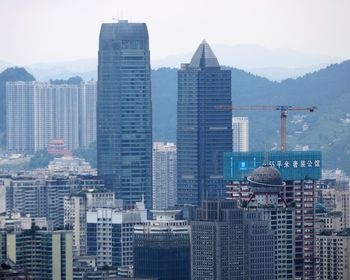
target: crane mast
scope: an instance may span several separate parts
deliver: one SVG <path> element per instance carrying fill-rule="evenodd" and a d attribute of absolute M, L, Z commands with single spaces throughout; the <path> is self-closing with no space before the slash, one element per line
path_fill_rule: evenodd
<path fill-rule="evenodd" d="M 226 110 L 232 110 L 230 111 L 237 110 L 279 110 L 280 112 L 280 124 L 281 138 L 281 142 L 280 147 L 281 151 L 286 151 L 286 144 L 287 124 L 287 120 L 288 112 L 291 111 L 304 111 L 313 112 L 318 108 L 314 106 L 306 107 L 289 106 L 289 105 L 285 106 L 277 105 L 267 105 L 245 106 L 232 106 L 222 105 L 218 105 L 214 107 L 217 109 Z"/>

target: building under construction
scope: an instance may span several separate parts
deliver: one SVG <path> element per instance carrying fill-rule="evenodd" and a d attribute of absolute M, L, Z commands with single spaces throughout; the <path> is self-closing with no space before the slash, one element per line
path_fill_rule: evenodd
<path fill-rule="evenodd" d="M 295 152 L 282 152 L 272 151 L 268 152 L 237 152 L 225 153 L 224 160 L 224 177 L 226 181 L 227 199 L 234 200 L 247 204 L 251 198 L 252 192 L 248 178 L 255 169 L 267 162 L 281 172 L 282 178 L 286 185 L 281 189 L 280 198 L 281 202 L 295 209 L 294 228 L 294 234 L 295 238 L 294 247 L 294 279 L 299 280 L 311 280 L 315 279 L 315 223 L 314 196 L 317 182 L 321 177 L 322 159 L 321 152 L 317 151 Z"/>

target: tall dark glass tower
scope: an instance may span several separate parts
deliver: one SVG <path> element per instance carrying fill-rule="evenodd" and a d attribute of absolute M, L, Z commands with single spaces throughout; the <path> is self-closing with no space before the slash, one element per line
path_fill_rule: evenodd
<path fill-rule="evenodd" d="M 223 178 L 223 153 L 232 150 L 232 120 L 231 111 L 217 110 L 214 105 L 231 105 L 231 72 L 228 70 L 221 70 L 219 63 L 209 45 L 203 40 L 192 58 L 191 63 L 187 64 L 182 64 L 178 74 L 177 132 L 178 158 L 177 166 L 178 174 L 178 203 L 183 204 L 195 204 L 199 205 L 204 199 L 209 199 L 224 198 L 225 194 Z"/>
<path fill-rule="evenodd" d="M 97 151 L 98 173 L 104 178 L 106 187 L 116 192 L 117 198 L 123 199 L 126 206 L 131 206 L 144 195 L 146 206 L 150 210 L 152 201 L 152 115 L 149 42 L 147 27 L 145 23 L 131 23 L 124 20 L 117 23 L 102 24 L 99 41 L 98 70 L 97 127 Z"/>

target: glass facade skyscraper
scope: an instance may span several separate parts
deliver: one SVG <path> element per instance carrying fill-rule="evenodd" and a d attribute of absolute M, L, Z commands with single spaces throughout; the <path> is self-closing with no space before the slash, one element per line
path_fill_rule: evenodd
<path fill-rule="evenodd" d="M 126 206 L 131 206 L 136 202 L 141 200 L 142 195 L 144 195 L 146 206 L 150 210 L 152 202 L 152 115 L 149 42 L 146 24 L 142 23 L 131 23 L 124 20 L 117 23 L 102 24 L 99 42 L 98 69 L 97 127 L 97 150 L 98 172 L 105 181 L 105 186 L 111 190 L 115 191 L 118 199 L 123 199 Z"/>
<path fill-rule="evenodd" d="M 189 64 L 182 64 L 178 74 L 177 132 L 178 158 L 177 166 L 178 180 L 178 204 L 199 204 L 205 199 L 223 198 L 225 195 L 223 179 L 223 152 L 232 150 L 232 115 L 231 111 L 219 110 L 215 108 L 215 105 L 231 105 L 231 71 L 221 69 L 217 59 L 208 44 L 204 40 L 198 48 Z"/>

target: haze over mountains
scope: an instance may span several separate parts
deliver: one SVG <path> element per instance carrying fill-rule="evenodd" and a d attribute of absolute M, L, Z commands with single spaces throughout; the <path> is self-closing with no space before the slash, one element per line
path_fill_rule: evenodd
<path fill-rule="evenodd" d="M 311 149 L 322 150 L 324 155 L 324 167 L 329 168 L 341 168 L 350 173 L 350 111 L 349 107 L 350 101 L 350 60 L 341 63 L 332 65 L 315 73 L 308 74 L 301 78 L 284 80 L 280 83 L 272 82 L 265 78 L 256 76 L 236 68 L 229 68 L 232 73 L 232 99 L 234 105 L 274 105 L 317 106 L 317 110 L 313 113 L 305 112 L 299 113 L 290 112 L 288 117 L 287 134 L 287 146 L 289 150 L 294 149 L 296 145 L 307 146 Z M 154 119 L 154 140 L 171 141 L 176 141 L 176 102 L 177 96 L 176 69 L 162 68 L 152 72 L 152 76 Z M 278 111 L 240 111 L 233 114 L 237 116 L 248 116 L 250 123 L 250 150 L 278 149 L 280 142 L 280 119 Z"/>
<path fill-rule="evenodd" d="M 323 151 L 324 159 L 324 167 L 329 168 L 341 168 L 350 173 L 350 111 L 349 107 L 350 101 L 350 60 L 348 60 L 305 75 L 295 79 L 287 79 L 280 82 L 275 82 L 268 79 L 237 68 L 227 67 L 232 73 L 232 97 L 234 105 L 280 105 L 317 106 L 317 110 L 313 113 L 298 113 L 290 112 L 288 117 L 287 134 L 287 146 L 289 150 L 294 149 L 296 145 L 307 145 L 312 149 L 319 149 Z M 152 71 L 153 119 L 153 133 L 154 141 L 176 141 L 177 75 L 177 68 L 160 68 Z M 250 117 L 250 150 L 279 149 L 279 130 L 280 120 L 278 111 L 240 111 L 233 114 Z M 68 63 L 60 63 L 49 69 L 47 64 L 31 66 L 26 69 L 39 81 L 62 78 L 66 79 L 72 76 L 79 75 L 84 79 L 96 78 L 96 62 L 90 59 Z M 285 57 L 284 65 L 292 65 L 293 59 L 297 64 L 297 57 L 289 60 Z M 311 62 L 322 61 L 317 57 L 308 59 L 304 57 L 305 62 Z M 190 58 L 182 57 L 181 62 L 188 62 Z M 253 59 L 245 64 L 252 65 Z M 274 67 L 272 61 L 268 66 Z M 222 63 L 223 59 L 218 59 Z"/>
<path fill-rule="evenodd" d="M 307 73 L 316 71 L 331 64 L 343 61 L 344 59 L 336 57 L 330 57 L 325 55 L 311 54 L 301 52 L 288 49 L 271 49 L 256 45 L 245 45 L 241 44 L 236 46 L 220 45 L 213 45 L 212 47 L 221 65 L 225 65 L 238 68 L 254 74 L 262 76 L 274 81 L 280 81 L 287 78 L 293 78 L 301 76 Z M 51 79 L 66 79 L 72 76 L 79 75 L 85 80 L 96 79 L 97 73 L 97 58 L 90 58 L 71 61 L 66 61 L 54 63 L 40 63 L 23 66 L 36 77 L 39 81 L 47 81 Z M 180 64 L 185 62 L 189 62 L 193 53 L 193 50 L 187 53 L 170 55 L 162 59 L 152 60 L 152 68 L 156 69 L 163 67 L 179 68 Z M 0 72 L 9 66 L 14 66 L 8 62 L 0 61 Z"/>

